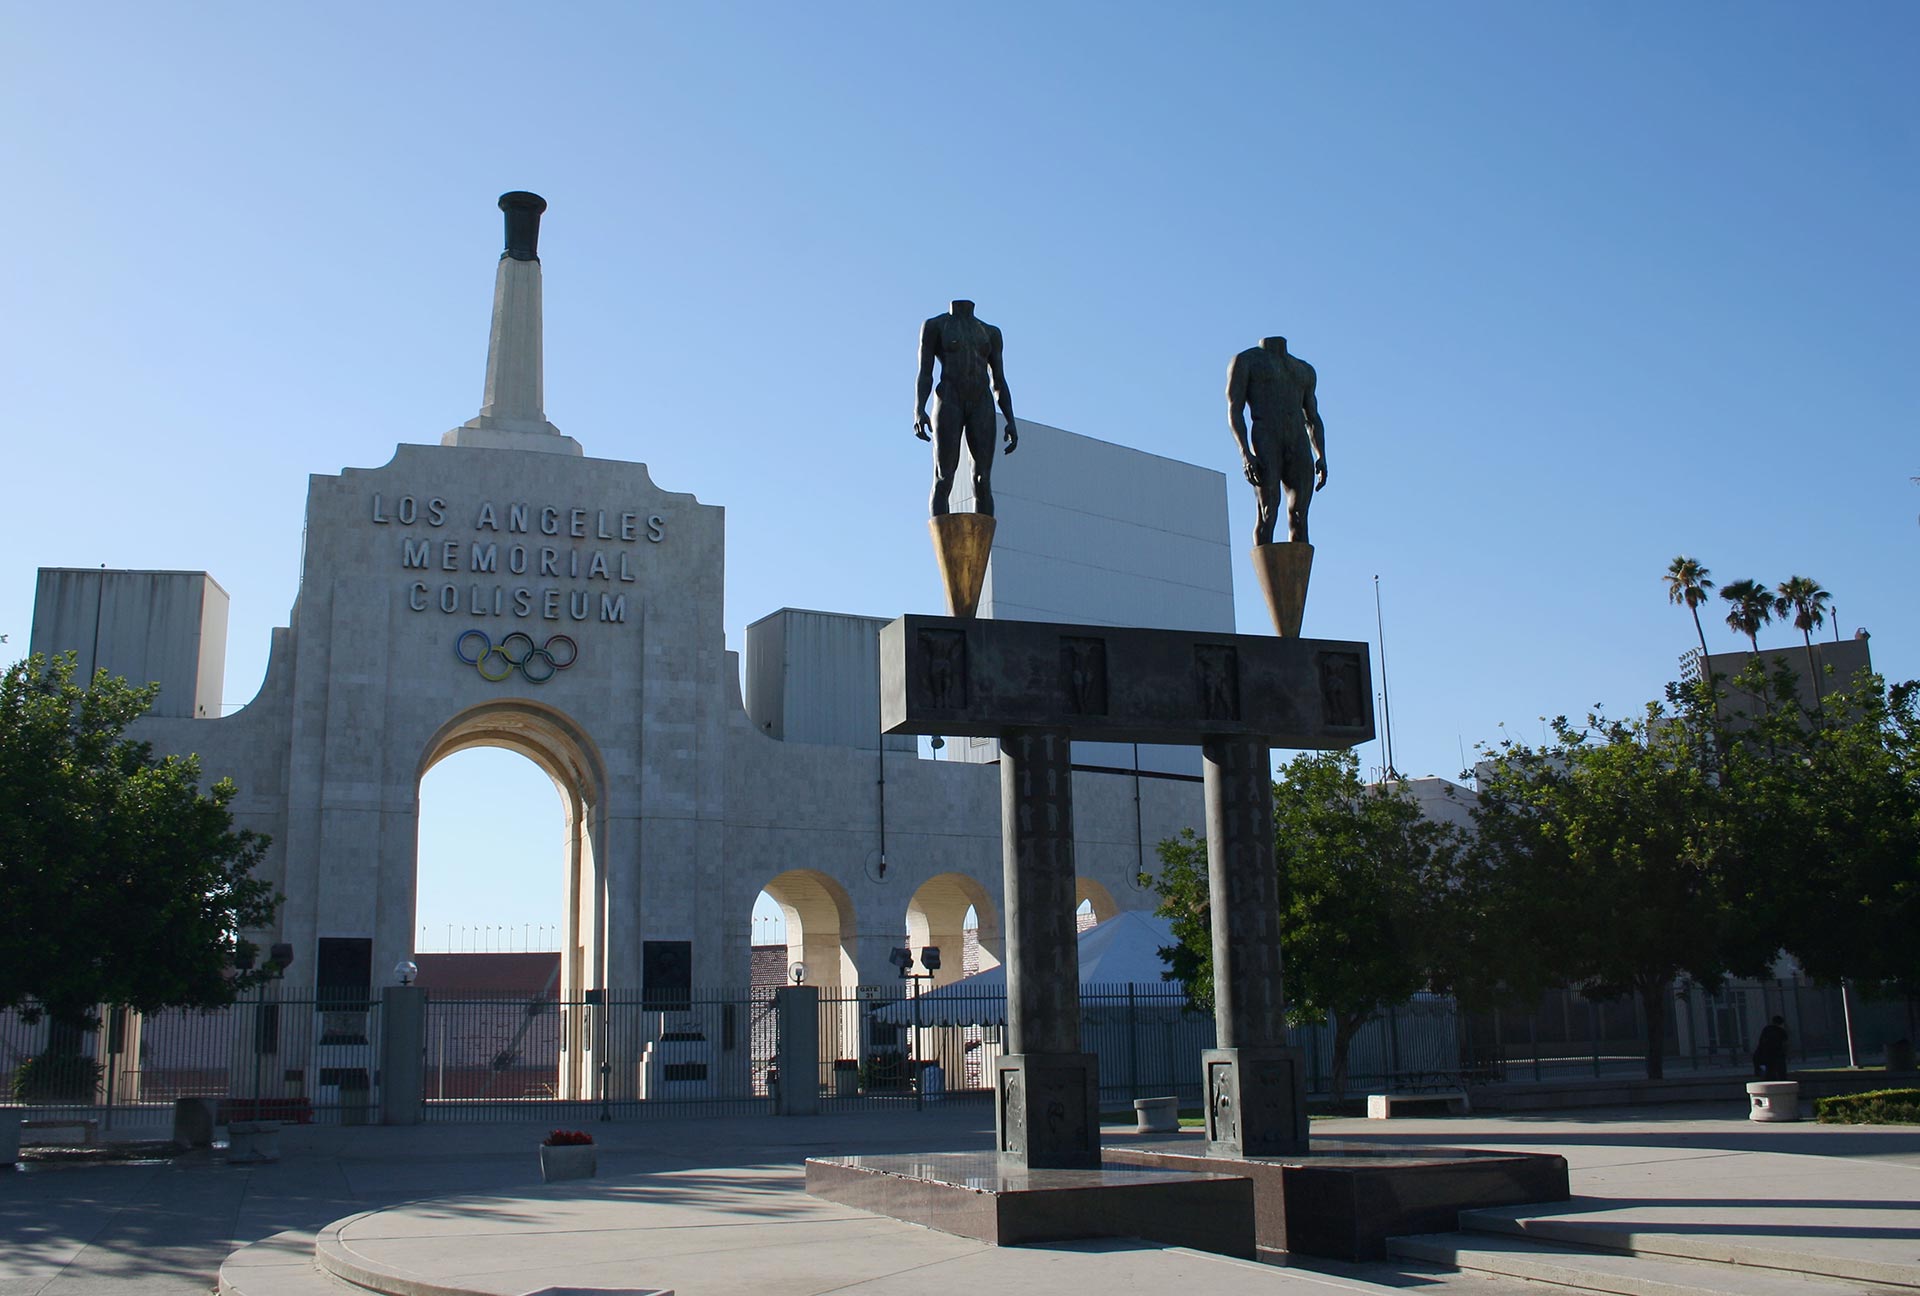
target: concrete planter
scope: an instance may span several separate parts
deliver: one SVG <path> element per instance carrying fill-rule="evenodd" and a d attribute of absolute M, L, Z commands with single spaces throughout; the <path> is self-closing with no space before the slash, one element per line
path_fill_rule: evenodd
<path fill-rule="evenodd" d="M 1750 1102 L 1749 1120 L 1759 1122 L 1786 1122 L 1799 1120 L 1798 1104 L 1799 1086 L 1796 1081 L 1750 1082 L 1746 1087 Z"/>
<path fill-rule="evenodd" d="M 280 1159 L 279 1136 L 282 1126 L 281 1121 L 233 1121 L 228 1126 L 229 1144 L 227 1159 L 229 1164 L 250 1164 L 276 1162 Z"/>
<path fill-rule="evenodd" d="M 597 1169 L 596 1146 L 590 1145 L 543 1146 L 539 1148 L 542 1177 L 544 1182 L 553 1182 L 594 1177 Z"/>

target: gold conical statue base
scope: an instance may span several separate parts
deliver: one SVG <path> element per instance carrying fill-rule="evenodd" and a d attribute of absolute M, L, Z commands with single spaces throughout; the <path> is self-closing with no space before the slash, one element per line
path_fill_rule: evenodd
<path fill-rule="evenodd" d="M 1251 554 L 1253 566 L 1279 637 L 1300 637 L 1314 549 L 1309 542 L 1276 542 L 1253 547 Z"/>
<path fill-rule="evenodd" d="M 934 516 L 928 520 L 935 556 L 940 568 L 949 616 L 969 618 L 976 616 L 995 528 L 995 519 L 990 515 L 974 513 L 955 513 Z"/>

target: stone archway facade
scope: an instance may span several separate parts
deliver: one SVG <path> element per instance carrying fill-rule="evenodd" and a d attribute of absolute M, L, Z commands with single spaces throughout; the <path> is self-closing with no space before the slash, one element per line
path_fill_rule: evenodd
<path fill-rule="evenodd" d="M 565 995 L 737 986 L 748 964 L 751 904 L 766 879 L 804 875 L 833 900 L 840 984 L 896 981 L 888 958 L 912 912 L 944 936 L 967 902 L 980 910 L 985 943 L 1001 891 L 1000 795 L 995 767 L 919 759 L 915 752 L 780 742 L 749 719 L 723 625 L 724 510 L 655 485 L 644 463 L 590 458 L 545 420 L 541 402 L 539 264 L 529 243 L 500 260 L 483 412 L 435 444 L 401 444 L 386 465 L 309 477 L 300 583 L 288 625 L 275 630 L 261 691 L 235 715 L 214 718 L 192 703 L 162 706 L 140 731 L 160 752 L 199 752 L 207 779 L 233 778 L 235 820 L 273 837 L 264 873 L 284 897 L 276 931 L 251 934 L 294 945 L 297 982 L 327 948 L 351 945 L 371 988 L 414 949 L 419 778 L 439 759 L 470 746 L 501 745 L 536 760 L 558 785 L 568 813 Z M 162 690 L 191 694 L 219 671 L 225 617 L 156 618 L 155 574 L 47 570 L 36 602 L 35 649 L 130 643 L 124 655 L 89 660 L 139 679 L 184 679 Z M 1078 770 L 1073 774 L 1077 867 L 1108 896 L 1147 909 L 1154 898 L 1134 885 L 1146 844 L 1203 822 L 1199 784 Z M 127 587 L 110 602 L 86 592 L 90 580 Z M 111 606 L 122 630 L 102 636 L 99 609 Z"/>

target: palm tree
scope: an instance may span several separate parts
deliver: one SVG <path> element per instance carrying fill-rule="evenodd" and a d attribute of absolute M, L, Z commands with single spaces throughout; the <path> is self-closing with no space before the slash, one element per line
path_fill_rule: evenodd
<path fill-rule="evenodd" d="M 1775 615 L 1784 621 L 1791 612 L 1794 625 L 1802 630 L 1808 665 L 1808 676 L 1811 681 L 1817 709 L 1820 697 L 1819 681 L 1811 647 L 1811 632 L 1823 625 L 1826 619 L 1825 609 L 1832 596 L 1813 579 L 1796 575 L 1781 583 L 1777 588 L 1773 604 Z"/>
<path fill-rule="evenodd" d="M 1772 620 L 1773 597 L 1758 581 L 1743 579 L 1724 585 L 1719 595 L 1733 606 L 1725 618 L 1729 627 L 1749 638 L 1754 654 L 1758 656 L 1757 631 Z"/>
<path fill-rule="evenodd" d="M 1680 556 L 1673 559 L 1664 578 L 1669 586 L 1669 602 L 1675 604 L 1684 604 L 1692 614 L 1701 648 L 1701 677 L 1705 682 L 1707 671 L 1706 660 L 1708 653 L 1697 609 L 1707 598 L 1714 585 L 1709 578 L 1709 570 L 1692 557 Z"/>

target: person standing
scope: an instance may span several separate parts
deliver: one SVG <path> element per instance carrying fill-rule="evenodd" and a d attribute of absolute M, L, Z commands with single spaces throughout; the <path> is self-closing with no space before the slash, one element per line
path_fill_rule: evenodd
<path fill-rule="evenodd" d="M 1775 1015 L 1760 1033 L 1752 1055 L 1756 1074 L 1768 1081 L 1783 1081 L 1787 1079 L 1787 1058 L 1788 1035 L 1784 1017 Z"/>

